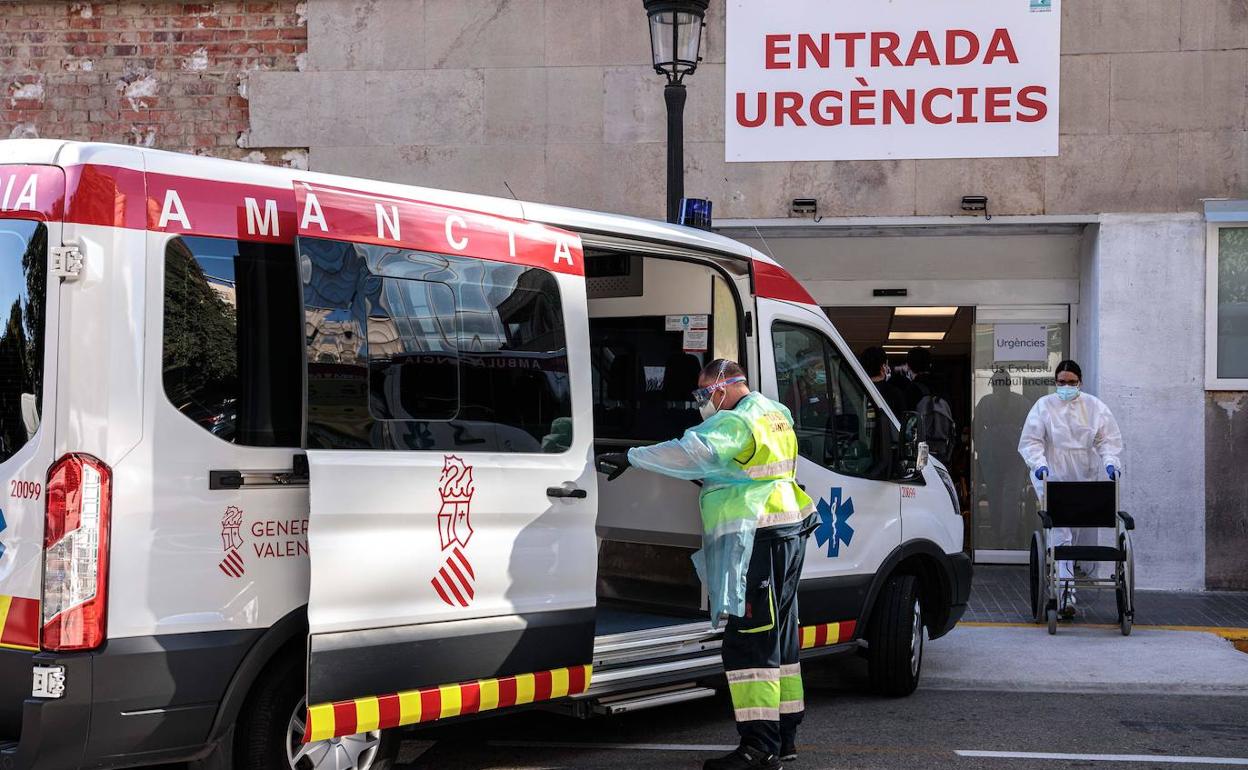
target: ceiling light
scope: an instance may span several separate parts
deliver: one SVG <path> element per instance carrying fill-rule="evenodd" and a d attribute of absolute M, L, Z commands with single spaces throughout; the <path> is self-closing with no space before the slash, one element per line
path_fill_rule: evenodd
<path fill-rule="evenodd" d="M 941 307 L 899 307 L 895 308 L 895 315 L 900 316 L 948 317 L 956 315 L 959 309 L 957 306 L 943 306 Z"/>
<path fill-rule="evenodd" d="M 943 341 L 947 332 L 922 332 L 900 331 L 890 331 L 888 339 L 893 340 L 922 341 Z"/>

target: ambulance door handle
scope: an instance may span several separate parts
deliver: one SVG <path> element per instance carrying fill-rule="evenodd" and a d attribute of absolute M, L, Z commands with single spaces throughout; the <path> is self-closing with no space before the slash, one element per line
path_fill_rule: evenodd
<path fill-rule="evenodd" d="M 547 496 L 553 498 L 564 498 L 583 499 L 587 498 L 588 494 L 586 490 L 574 487 L 549 487 L 546 491 Z"/>
<path fill-rule="evenodd" d="M 209 470 L 209 486 L 210 490 L 234 489 L 241 489 L 244 484 L 244 480 L 243 473 L 238 470 Z"/>

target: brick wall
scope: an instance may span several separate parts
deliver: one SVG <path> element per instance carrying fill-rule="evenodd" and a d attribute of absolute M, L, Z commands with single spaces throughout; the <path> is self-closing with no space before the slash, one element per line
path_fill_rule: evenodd
<path fill-rule="evenodd" d="M 242 137 L 249 125 L 247 86 L 249 74 L 264 70 L 296 70 L 302 67 L 307 47 L 304 1 L 286 0 L 279 2 L 36 2 L 6 2 L 0 20 L 0 138 L 38 137 L 104 141 L 306 167 L 307 151 L 299 148 L 253 148 Z"/>

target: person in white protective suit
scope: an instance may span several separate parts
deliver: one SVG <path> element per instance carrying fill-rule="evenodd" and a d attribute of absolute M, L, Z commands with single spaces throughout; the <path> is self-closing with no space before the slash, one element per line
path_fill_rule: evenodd
<path fill-rule="evenodd" d="M 1038 497 L 1046 478 L 1053 481 L 1076 481 L 1117 480 L 1121 472 L 1122 437 L 1119 425 L 1106 404 L 1097 398 L 1081 391 L 1082 373 L 1076 361 L 1064 360 L 1057 366 L 1055 374 L 1057 392 L 1043 397 L 1033 405 L 1022 430 L 1018 450 L 1031 471 Z M 1064 617 L 1074 616 L 1075 597 L 1073 588 L 1063 592 L 1060 611 Z M 1053 528 L 1051 534 L 1055 546 L 1069 545 L 1073 538 L 1071 528 Z M 1073 564 L 1069 561 L 1061 561 L 1058 566 L 1060 579 L 1073 578 Z"/>

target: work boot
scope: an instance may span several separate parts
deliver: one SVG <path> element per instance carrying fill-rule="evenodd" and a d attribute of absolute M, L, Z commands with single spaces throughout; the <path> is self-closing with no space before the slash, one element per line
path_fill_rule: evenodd
<path fill-rule="evenodd" d="M 708 760 L 703 765 L 703 770 L 782 770 L 781 760 L 776 755 L 770 755 L 742 744 L 734 751 L 722 757 Z"/>
<path fill-rule="evenodd" d="M 798 756 L 794 738 L 788 737 L 783 737 L 781 743 L 781 748 L 779 758 L 782 762 L 791 762 L 797 760 Z"/>

